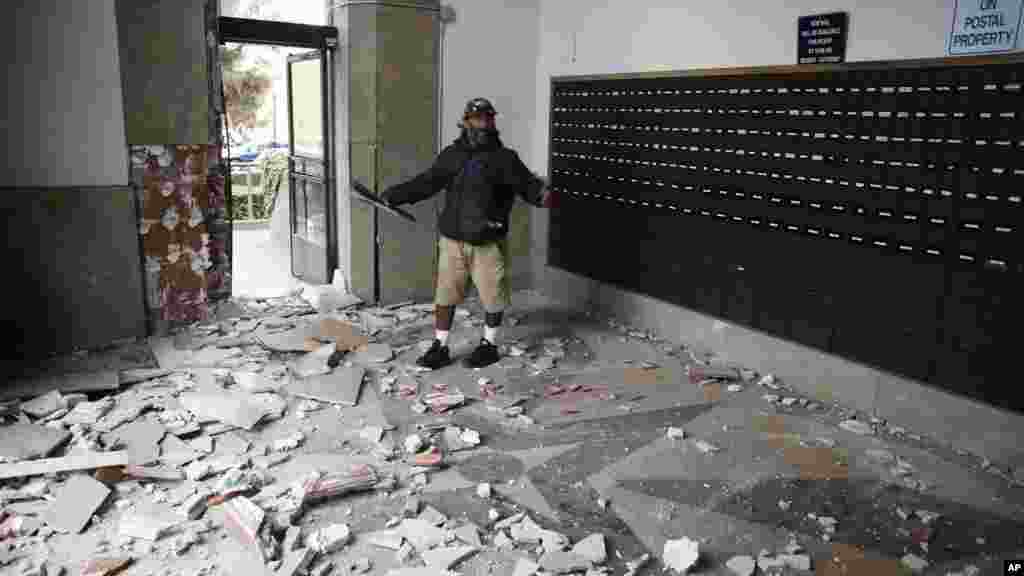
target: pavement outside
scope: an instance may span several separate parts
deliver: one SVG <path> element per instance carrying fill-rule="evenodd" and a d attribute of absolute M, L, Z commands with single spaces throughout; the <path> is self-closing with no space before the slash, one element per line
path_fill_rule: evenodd
<path fill-rule="evenodd" d="M 280 487 L 317 468 L 333 469 L 364 461 L 396 474 L 398 488 L 345 496 L 310 508 L 298 523 L 308 532 L 334 522 L 346 522 L 355 537 L 345 548 L 329 554 L 337 574 L 351 574 L 356 559 L 369 559 L 369 575 L 418 564 L 369 542 L 368 533 L 381 530 L 402 513 L 411 494 L 459 524 L 467 520 L 483 528 L 483 548 L 453 569 L 463 575 L 512 575 L 519 559 L 539 560 L 535 543 L 498 547 L 492 509 L 505 518 L 521 510 L 546 529 L 565 535 L 572 544 L 596 532 L 607 537 L 608 557 L 606 574 L 630 574 L 627 564 L 648 552 L 653 560 L 636 574 L 662 574 L 665 543 L 685 537 L 700 544 L 700 559 L 690 574 L 734 574 L 725 563 L 738 554 L 754 557 L 803 549 L 813 563 L 805 572 L 789 566 L 760 573 L 881 576 L 911 573 L 901 560 L 911 554 L 927 562 L 924 574 L 1003 574 L 1003 560 L 1024 557 L 1024 489 L 1009 472 L 900 428 L 900 423 L 875 421 L 835 405 L 821 405 L 757 374 L 757 366 L 746 366 L 739 379 L 693 381 L 687 368 L 714 363 L 714 352 L 682 346 L 568 309 L 534 292 L 516 293 L 499 341 L 505 354 L 499 364 L 472 371 L 458 363 L 482 337 L 483 309 L 475 301 L 460 309 L 450 340 L 456 364 L 434 372 L 418 373 L 411 366 L 433 336 L 429 306 L 344 311 L 341 316 L 360 323 L 372 342 L 388 344 L 397 356 L 382 364 L 353 353 L 344 359 L 367 366 L 368 374 L 357 407 L 312 406 L 288 393 L 291 381 L 284 379 L 279 392 L 288 404 L 283 416 L 252 431 L 231 432 L 259 446 L 302 429 L 306 440 L 271 471 Z M 236 327 L 255 329 L 252 318 L 284 316 L 273 301 L 262 311 L 233 304 L 222 307 L 218 321 L 230 328 L 222 338 L 243 339 L 236 355 L 223 358 L 208 338 L 185 335 L 152 343 L 161 366 L 191 372 L 198 389 L 216 390 L 214 367 L 274 370 L 295 355 L 263 352 Z M 211 507 L 214 534 L 180 555 L 166 553 L 166 542 L 120 541 L 121 550 L 137 560 L 124 574 L 198 574 L 202 566 L 214 565 L 223 574 L 269 573 L 266 563 L 219 528 L 223 512 Z M 121 510 L 152 505 L 153 494 L 177 489 L 168 483 L 156 490 L 116 491 L 132 503 L 102 509 L 84 535 L 54 535 L 22 550 L 70 566 L 96 556 L 100 539 L 116 543 Z M 401 449 L 410 434 L 426 435 L 431 425 L 456 426 L 479 431 L 480 446 L 443 453 L 446 466 L 426 472 L 426 486 L 416 486 L 416 469 L 380 456 L 380 446 Z M 413 408 L 431 392 L 462 393 L 467 401 L 440 414 Z M 380 443 L 362 433 L 369 425 L 385 429 Z M 485 499 L 477 493 L 480 483 L 491 483 L 494 495 Z M 194 359 L 203 352 L 219 360 L 199 367 Z M 228 445 L 215 437 L 216 459 Z"/>

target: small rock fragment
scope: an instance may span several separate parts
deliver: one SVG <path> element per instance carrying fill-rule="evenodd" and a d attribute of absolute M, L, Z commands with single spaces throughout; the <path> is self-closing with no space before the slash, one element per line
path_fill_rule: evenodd
<path fill-rule="evenodd" d="M 405 449 L 407 453 L 414 454 L 418 452 L 423 446 L 423 439 L 417 434 L 412 434 L 405 439 L 404 444 Z"/>
<path fill-rule="evenodd" d="M 778 507 L 783 511 L 787 511 L 790 507 L 792 502 L 784 500 L 779 500 L 778 502 Z"/>
<path fill-rule="evenodd" d="M 852 433 L 860 435 L 873 435 L 873 428 L 867 423 L 857 420 L 849 419 L 843 421 L 839 424 L 840 428 Z"/>
<path fill-rule="evenodd" d="M 491 497 L 491 485 L 488 483 L 482 483 L 477 486 L 477 494 L 480 498 L 487 499 Z"/>
<path fill-rule="evenodd" d="M 473 524 L 467 524 L 458 528 L 454 531 L 457 538 L 463 542 L 472 546 L 478 547 L 482 547 L 482 542 L 480 536 L 478 527 Z"/>
<path fill-rule="evenodd" d="M 491 522 L 495 522 L 497 521 L 502 517 L 499 511 L 493 508 L 488 511 L 488 516 Z"/>
<path fill-rule="evenodd" d="M 427 505 L 419 516 L 419 518 L 435 526 L 440 526 L 449 520 L 448 518 L 434 507 Z"/>
<path fill-rule="evenodd" d="M 669 427 L 667 431 L 667 437 L 671 439 L 681 439 L 685 438 L 685 432 L 682 428 L 678 427 Z"/>
<path fill-rule="evenodd" d="M 312 533 L 307 537 L 305 542 L 307 547 L 318 553 L 324 554 L 328 554 L 338 550 L 342 547 L 349 541 L 351 534 L 349 527 L 345 524 L 334 524 L 320 529 Z"/>
<path fill-rule="evenodd" d="M 572 549 L 572 553 L 576 554 L 595 564 L 601 564 L 605 562 L 607 558 L 607 552 L 605 542 L 604 535 L 599 533 L 595 533 L 579 541 Z"/>
<path fill-rule="evenodd" d="M 365 557 L 360 557 L 350 565 L 350 570 L 357 574 L 363 574 L 369 572 L 372 568 L 373 565 L 370 559 Z"/>
<path fill-rule="evenodd" d="M 778 388 L 775 377 L 771 374 L 767 374 L 762 377 L 758 382 L 759 386 L 767 387 L 772 389 L 776 389 Z"/>
<path fill-rule="evenodd" d="M 695 445 L 702 453 L 707 454 L 719 451 L 718 447 L 703 440 L 696 440 Z"/>
<path fill-rule="evenodd" d="M 670 540 L 666 541 L 663 551 L 663 559 L 666 565 L 680 573 L 685 574 L 696 564 L 699 558 L 699 543 L 684 537 L 677 540 Z"/>
<path fill-rule="evenodd" d="M 735 556 L 726 562 L 726 567 L 730 569 L 736 576 L 752 576 L 757 567 L 755 559 L 750 556 Z"/>
<path fill-rule="evenodd" d="M 739 384 L 731 384 L 727 386 L 727 391 L 731 393 L 737 393 L 743 391 L 743 386 Z"/>
<path fill-rule="evenodd" d="M 911 570 L 911 572 L 916 574 L 921 573 L 928 567 L 929 563 L 925 560 L 913 554 L 906 554 L 901 560 L 902 564 Z"/>
<path fill-rule="evenodd" d="M 420 501 L 418 497 L 414 496 L 411 496 L 406 499 L 403 509 L 403 515 L 407 518 L 412 518 L 419 515 L 420 507 Z"/>

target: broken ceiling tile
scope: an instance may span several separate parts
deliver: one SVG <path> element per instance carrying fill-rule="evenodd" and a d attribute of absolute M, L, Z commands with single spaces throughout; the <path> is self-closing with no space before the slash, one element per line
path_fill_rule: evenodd
<path fill-rule="evenodd" d="M 376 546 L 398 551 L 401 548 L 404 537 L 400 531 L 396 530 L 382 530 L 369 533 L 366 536 L 368 542 Z"/>
<path fill-rule="evenodd" d="M 428 505 L 418 517 L 421 519 L 426 521 L 435 526 L 439 526 L 448 521 L 448 517 L 433 507 Z"/>
<path fill-rule="evenodd" d="M 357 406 L 360 396 L 364 377 L 366 373 L 365 369 L 359 366 L 342 366 L 326 373 L 310 376 L 303 378 L 292 378 L 287 387 L 287 391 L 292 395 L 345 406 Z"/>
<path fill-rule="evenodd" d="M 136 538 L 153 542 L 158 540 L 176 526 L 179 522 L 152 512 L 129 512 L 122 517 L 119 524 L 119 536 Z"/>
<path fill-rule="evenodd" d="M 43 518 L 45 522 L 53 528 L 67 533 L 76 534 L 81 533 L 92 518 L 96 511 L 103 505 L 110 493 L 109 488 L 91 477 L 85 475 L 77 474 L 70 477 L 56 492 L 56 496 Z"/>
<path fill-rule="evenodd" d="M 429 567 L 445 570 L 450 569 L 478 551 L 477 548 L 469 546 L 438 548 L 421 552 L 420 556 Z"/>
<path fill-rule="evenodd" d="M 37 419 L 45 418 L 58 411 L 67 407 L 67 404 L 59 390 L 53 390 L 45 394 L 37 397 L 29 401 L 22 403 L 20 407 L 23 412 Z"/>
<path fill-rule="evenodd" d="M 218 422 L 231 426 L 251 430 L 270 413 L 269 407 L 256 402 L 246 394 L 226 392 L 219 393 L 208 393 L 188 392 L 180 395 L 179 400 L 184 408 L 196 416 L 200 422 Z"/>
<path fill-rule="evenodd" d="M 479 527 L 473 524 L 467 524 L 455 529 L 455 534 L 458 539 L 465 543 L 479 548 L 483 546 L 480 536 Z"/>
<path fill-rule="evenodd" d="M 599 533 L 595 533 L 581 540 L 572 548 L 571 552 L 584 558 L 594 564 L 601 564 L 605 562 L 607 558 L 607 553 L 604 535 Z"/>
<path fill-rule="evenodd" d="M 406 540 L 408 540 L 417 551 L 422 552 L 441 545 L 445 540 L 445 531 L 438 528 L 426 521 L 418 519 L 404 519 L 399 529 Z"/>
<path fill-rule="evenodd" d="M 28 460 L 47 456 L 57 448 L 65 443 L 72 436 L 69 432 L 35 424 L 15 423 L 0 427 L 0 458 L 12 461 Z"/>

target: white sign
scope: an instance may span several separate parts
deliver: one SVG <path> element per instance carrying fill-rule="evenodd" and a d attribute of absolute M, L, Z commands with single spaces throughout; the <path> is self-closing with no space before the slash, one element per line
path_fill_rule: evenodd
<path fill-rule="evenodd" d="M 1017 43 L 1024 0 L 955 0 L 955 5 L 951 33 L 947 48 L 949 55 L 1003 52 L 1013 50 Z"/>

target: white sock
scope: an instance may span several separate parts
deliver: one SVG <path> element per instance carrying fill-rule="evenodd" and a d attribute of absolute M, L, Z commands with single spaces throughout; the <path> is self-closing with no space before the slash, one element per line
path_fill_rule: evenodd
<path fill-rule="evenodd" d="M 449 337 L 449 331 L 435 330 L 436 339 L 440 341 L 441 345 L 443 346 L 447 345 L 448 335 Z"/>
<path fill-rule="evenodd" d="M 494 327 L 484 326 L 484 338 L 492 344 L 496 344 L 496 341 L 498 334 L 499 327 Z"/>

